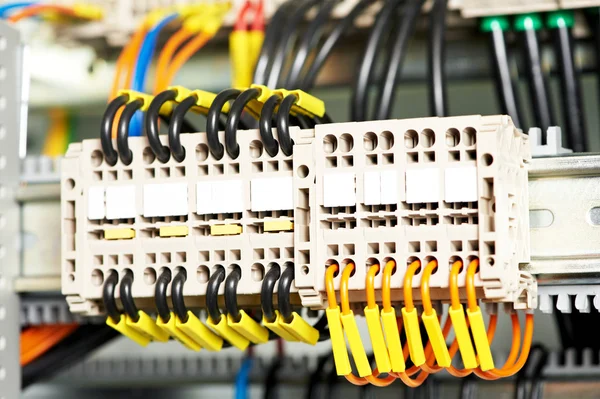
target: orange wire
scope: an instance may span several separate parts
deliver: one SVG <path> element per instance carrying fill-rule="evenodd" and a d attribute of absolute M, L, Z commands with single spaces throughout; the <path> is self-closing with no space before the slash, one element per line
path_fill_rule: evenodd
<path fill-rule="evenodd" d="M 385 264 L 382 280 L 382 300 L 383 310 L 386 312 L 391 312 L 392 308 L 391 301 L 391 276 L 393 272 L 396 267 L 396 264 L 394 260 L 390 260 Z"/>
<path fill-rule="evenodd" d="M 475 374 L 481 378 L 491 380 L 507 377 L 514 375 L 523 367 L 527 360 L 531 347 L 534 323 L 533 314 L 526 314 L 525 329 L 523 340 L 523 346 L 517 360 L 518 349 L 520 346 L 520 326 L 517 313 L 511 314 L 513 336 L 513 340 L 509 357 L 502 368 L 490 370 L 485 372 L 478 369 L 474 370 Z M 466 284 L 469 309 L 476 310 L 477 306 L 477 302 L 474 279 L 479 264 L 478 260 L 473 260 L 469 265 L 467 272 Z M 495 331 L 497 319 L 494 314 L 490 319 L 490 324 L 492 324 L 492 331 Z M 488 327 L 488 341 L 490 341 L 490 330 Z"/>
<path fill-rule="evenodd" d="M 214 35 L 204 32 L 202 32 L 193 39 L 179 51 L 170 64 L 161 85 L 165 87 L 171 83 L 177 73 L 186 62 L 210 40 Z"/>
<path fill-rule="evenodd" d="M 404 293 L 405 307 L 408 312 L 414 311 L 414 307 L 412 291 L 412 282 L 414 275 L 419 268 L 421 264 L 419 260 L 415 260 L 409 265 L 404 278 Z"/>
<path fill-rule="evenodd" d="M 180 48 L 183 43 L 192 37 L 193 33 L 184 28 L 181 28 L 169 39 L 161 51 L 158 59 L 156 71 L 156 84 L 154 92 L 156 94 L 166 89 L 169 83 L 165 80 L 170 61 L 171 61 L 176 51 Z"/>
<path fill-rule="evenodd" d="M 67 325 L 58 325 L 34 327 L 29 328 L 21 334 L 21 339 L 20 362 L 21 366 L 25 366 L 41 356 L 73 332 L 79 326 L 76 324 L 69 324 Z"/>
<path fill-rule="evenodd" d="M 36 5 L 30 6 L 19 11 L 9 17 L 8 22 L 15 23 L 23 19 L 37 15 L 46 12 L 56 12 L 64 15 L 76 17 L 76 14 L 73 8 L 69 7 L 62 6 L 56 5 L 43 4 L 41 5 Z"/>
<path fill-rule="evenodd" d="M 342 272 L 342 276 L 340 282 L 340 293 L 341 311 L 343 315 L 347 315 L 351 313 L 349 302 L 349 279 L 351 275 L 355 268 L 355 265 L 352 263 L 348 263 Z"/>
<path fill-rule="evenodd" d="M 366 288 L 367 306 L 370 310 L 377 306 L 375 296 L 375 292 L 374 283 L 376 274 L 379 272 L 380 268 L 379 264 L 373 264 L 369 269 L 367 274 L 366 283 Z"/>
<path fill-rule="evenodd" d="M 142 43 L 147 31 L 146 27 L 142 27 L 135 32 L 130 41 L 121 52 L 117 61 L 115 75 L 113 80 L 113 84 L 110 95 L 110 99 L 116 97 L 118 91 L 122 88 L 128 88 L 131 86 L 131 82 L 135 66 L 135 61 L 139 52 Z M 126 71 L 124 82 L 123 79 L 123 72 Z"/>

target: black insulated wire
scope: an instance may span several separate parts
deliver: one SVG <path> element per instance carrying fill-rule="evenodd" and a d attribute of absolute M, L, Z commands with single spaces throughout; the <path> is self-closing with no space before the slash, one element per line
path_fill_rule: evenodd
<path fill-rule="evenodd" d="M 225 306 L 228 314 L 235 322 L 239 322 L 241 318 L 237 302 L 237 288 L 239 281 L 241 278 L 241 273 L 239 269 L 235 268 L 227 277 L 225 281 L 225 287 L 224 291 L 225 299 Z"/>
<path fill-rule="evenodd" d="M 279 107 L 277 115 L 277 130 L 280 148 L 285 155 L 288 156 L 292 155 L 293 151 L 293 141 L 290 132 L 290 115 L 292 108 L 298 100 L 296 96 L 292 94 L 290 94 L 283 99 Z"/>
<path fill-rule="evenodd" d="M 189 317 L 186 306 L 184 300 L 184 296 L 183 292 L 184 284 L 187 278 L 186 272 L 182 269 L 181 271 L 176 274 L 171 285 L 171 296 L 173 304 L 173 308 L 174 312 L 178 318 L 182 323 L 186 323 Z"/>
<path fill-rule="evenodd" d="M 363 121 L 367 120 L 369 87 L 370 87 L 375 69 L 375 62 L 382 49 L 384 35 L 388 33 L 391 28 L 392 22 L 396 14 L 396 10 L 402 1 L 399 0 L 388 0 L 378 14 L 372 28 L 365 48 L 360 58 L 361 62 L 359 66 L 352 92 L 351 105 L 351 121 Z"/>
<path fill-rule="evenodd" d="M 594 45 L 595 65 L 596 80 L 597 86 L 598 100 L 600 103 L 600 12 L 597 10 L 588 9 L 584 11 L 584 15 L 589 29 L 594 39 L 593 43 Z"/>
<path fill-rule="evenodd" d="M 159 127 L 160 109 L 167 103 L 176 99 L 177 95 L 177 91 L 173 90 L 167 90 L 158 94 L 151 103 L 146 114 L 144 122 L 149 145 L 158 160 L 162 163 L 166 163 L 170 158 L 170 152 L 168 147 L 162 145 L 159 135 Z"/>
<path fill-rule="evenodd" d="M 385 68 L 381 88 L 377 97 L 376 108 L 376 119 L 381 120 L 389 119 L 394 102 L 396 91 L 396 86 L 408 45 L 408 41 L 413 34 L 420 11 L 425 0 L 408 0 L 404 9 L 399 28 L 393 43 L 393 46 L 388 63 Z"/>
<path fill-rule="evenodd" d="M 336 4 L 338 4 L 340 0 L 325 0 L 317 14 L 313 19 L 304 33 L 292 62 L 288 76 L 283 87 L 297 87 L 299 83 L 303 69 L 310 54 L 318 44 L 323 34 L 324 29 Z"/>
<path fill-rule="evenodd" d="M 117 146 L 121 162 L 125 165 L 130 165 L 133 159 L 133 154 L 129 147 L 128 138 L 129 140 L 129 129 L 130 123 L 135 114 L 144 105 L 143 100 L 137 99 L 126 105 L 119 121 L 117 137 Z"/>
<path fill-rule="evenodd" d="M 550 97 L 545 77 L 542 69 L 539 43 L 536 30 L 531 27 L 526 27 L 523 33 L 523 43 L 525 54 L 525 62 L 528 79 L 530 96 L 533 107 L 534 120 L 532 125 L 542 129 L 542 137 L 546 137 L 546 132 L 549 127 L 554 125 L 552 109 Z"/>
<path fill-rule="evenodd" d="M 310 64 L 303 78 L 298 84 L 299 89 L 307 91 L 313 88 L 318 75 L 326 61 L 328 59 L 337 43 L 341 39 L 345 32 L 349 30 L 354 24 L 355 19 L 370 5 L 372 4 L 374 0 L 361 0 L 353 8 L 342 20 L 337 23 L 325 40 L 319 47 L 313 61 Z"/>
<path fill-rule="evenodd" d="M 259 130 L 262 142 L 265 150 L 270 157 L 276 156 L 279 150 L 279 144 L 273 135 L 272 123 L 276 108 L 280 104 L 282 99 L 279 95 L 273 95 L 267 99 L 263 105 L 261 112 L 259 123 Z"/>
<path fill-rule="evenodd" d="M 274 289 L 279 278 L 281 273 L 279 265 L 272 263 L 270 266 L 270 268 L 264 277 L 261 289 L 261 305 L 264 319 L 269 322 L 273 322 L 276 318 L 276 316 L 273 304 L 273 297 Z"/>
<path fill-rule="evenodd" d="M 113 125 L 116 115 L 121 107 L 128 103 L 129 97 L 128 95 L 122 95 L 112 100 L 108 105 L 102 118 L 100 136 L 102 149 L 104 153 L 105 160 L 108 165 L 112 166 L 116 165 L 118 158 L 118 152 L 113 148 L 112 135 Z"/>
<path fill-rule="evenodd" d="M 430 26 L 429 49 L 429 94 L 430 108 L 432 115 L 439 117 L 447 116 L 447 96 L 445 66 L 445 39 L 447 4 L 447 0 L 435 0 L 430 11 Z"/>
<path fill-rule="evenodd" d="M 284 265 L 284 270 L 281 275 L 279 282 L 277 295 L 278 299 L 279 311 L 281 315 L 283 320 L 287 323 L 291 321 L 293 314 L 293 310 L 290 299 L 291 287 L 294 280 L 294 266 L 288 263 Z"/>
<path fill-rule="evenodd" d="M 210 152 L 214 159 L 218 160 L 222 159 L 224 152 L 224 147 L 219 140 L 219 123 L 222 110 L 226 103 L 237 98 L 241 93 L 241 91 L 236 89 L 226 89 L 217 94 L 210 107 L 207 117 L 206 128 L 207 140 Z"/>
<path fill-rule="evenodd" d="M 178 162 L 183 162 L 186 155 L 185 149 L 181 144 L 180 134 L 183 129 L 185 129 L 185 117 L 188 111 L 195 106 L 197 99 L 195 96 L 190 96 L 181 101 L 174 110 L 171 116 L 168 132 L 168 137 L 171 153 L 174 159 Z M 191 133 L 191 130 L 186 132 Z"/>
<path fill-rule="evenodd" d="M 552 30 L 554 38 L 562 93 L 561 98 L 562 105 L 567 131 L 567 146 L 575 152 L 583 152 L 587 151 L 587 140 L 585 128 L 585 119 L 583 110 L 581 90 L 579 82 L 579 77 L 574 62 L 572 29 L 564 25 L 560 25 Z"/>
<path fill-rule="evenodd" d="M 207 286 L 206 293 L 206 306 L 208 314 L 211 319 L 214 323 L 218 323 L 221 318 L 221 313 L 218 304 L 218 293 L 220 285 L 224 281 L 225 277 L 225 269 L 220 265 L 217 270 L 213 273 L 209 279 Z"/>
<path fill-rule="evenodd" d="M 524 128 L 524 119 L 522 118 L 519 98 L 517 88 L 511 76 L 509 61 L 504 30 L 500 27 L 494 26 L 490 32 L 491 51 L 492 53 L 495 74 L 496 76 L 495 83 L 498 94 L 500 98 L 501 113 L 509 115 L 512 119 L 516 127 Z"/>
<path fill-rule="evenodd" d="M 169 269 L 165 269 L 159 276 L 156 282 L 155 287 L 155 303 L 158 314 L 163 323 L 167 323 L 170 319 L 171 315 L 170 309 L 168 305 L 167 298 L 167 292 L 168 286 L 171 281 L 172 275 L 171 271 Z"/>
<path fill-rule="evenodd" d="M 295 36 L 299 30 L 299 26 L 303 21 L 308 11 L 322 2 L 322 0 L 306 0 L 300 4 L 286 21 L 284 29 L 281 33 L 278 47 L 274 55 L 273 61 L 266 85 L 269 87 L 278 87 L 280 82 L 282 73 L 284 69 L 286 59 L 295 42 Z"/>
<path fill-rule="evenodd" d="M 120 287 L 120 296 L 123 307 L 125 312 L 133 322 L 138 322 L 140 317 L 138 311 L 138 309 L 134 302 L 132 290 L 133 280 L 133 275 L 129 270 L 121 280 Z"/>
<path fill-rule="evenodd" d="M 281 36 L 281 32 L 284 28 L 289 14 L 295 7 L 297 0 L 288 0 L 278 8 L 267 27 L 264 37 L 264 39 L 254 72 L 253 82 L 257 84 L 265 84 L 270 70 L 271 62 L 275 54 Z"/>
<path fill-rule="evenodd" d="M 112 271 L 105 281 L 102 292 L 102 296 L 103 302 L 106 312 L 113 322 L 114 323 L 120 323 L 121 314 L 117 306 L 115 299 L 115 294 L 116 286 L 119 280 L 117 272 Z"/>
<path fill-rule="evenodd" d="M 321 317 L 319 319 L 313 326 L 318 332 L 319 330 L 319 342 L 327 340 L 331 339 L 330 338 L 330 332 L 326 315 L 326 313 L 323 313 Z"/>
<path fill-rule="evenodd" d="M 262 90 L 255 88 L 251 88 L 244 91 L 236 98 L 231 107 L 228 116 L 225 129 L 225 147 L 228 154 L 232 159 L 237 159 L 240 152 L 240 148 L 237 139 L 237 133 L 238 127 L 242 114 L 249 103 L 260 96 Z"/>

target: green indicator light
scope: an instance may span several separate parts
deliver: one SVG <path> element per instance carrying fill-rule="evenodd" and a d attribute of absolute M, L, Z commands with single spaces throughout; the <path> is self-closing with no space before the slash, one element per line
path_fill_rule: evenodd
<path fill-rule="evenodd" d="M 547 23 L 548 27 L 553 29 L 560 28 L 573 28 L 575 20 L 573 12 L 565 11 L 558 11 L 556 12 L 549 13 L 547 19 Z"/>
<path fill-rule="evenodd" d="M 497 16 L 495 17 L 489 17 L 483 18 L 481 24 L 480 29 L 485 32 L 490 32 L 496 30 L 500 30 L 504 31 L 508 30 L 510 26 L 509 22 L 507 18 L 502 16 Z"/>
<path fill-rule="evenodd" d="M 539 15 L 535 14 L 523 14 L 517 16 L 515 20 L 515 28 L 517 31 L 532 30 L 538 30 L 542 28 L 542 20 Z"/>

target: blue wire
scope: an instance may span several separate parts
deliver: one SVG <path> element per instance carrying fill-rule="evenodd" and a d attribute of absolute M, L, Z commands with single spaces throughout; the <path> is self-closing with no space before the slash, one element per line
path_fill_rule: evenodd
<path fill-rule="evenodd" d="M 153 57 L 158 37 L 162 29 L 178 17 L 179 13 L 173 13 L 164 18 L 151 29 L 145 37 L 140 50 L 134 72 L 134 76 L 132 90 L 143 92 L 145 87 L 146 76 Z M 142 112 L 137 112 L 131 122 L 130 129 L 130 136 L 140 136 L 142 132 L 142 122 L 143 116 Z"/>
<path fill-rule="evenodd" d="M 236 377 L 235 384 L 234 399 L 247 399 L 249 395 L 248 394 L 249 376 L 253 361 L 253 357 L 247 356 L 241 366 Z"/>
<path fill-rule="evenodd" d="M 0 6 L 0 18 L 7 18 L 9 12 L 17 8 L 20 8 L 32 6 L 38 4 L 38 1 L 24 1 L 22 2 L 16 2 Z"/>

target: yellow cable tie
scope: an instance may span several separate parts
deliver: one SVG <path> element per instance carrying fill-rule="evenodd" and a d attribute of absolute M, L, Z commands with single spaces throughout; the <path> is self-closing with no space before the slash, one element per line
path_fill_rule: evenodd
<path fill-rule="evenodd" d="M 316 116 L 323 117 L 325 113 L 325 103 L 321 100 L 301 90 L 293 90 L 289 93 L 295 95 L 298 99 L 294 107 L 297 112 L 309 116 Z"/>
<path fill-rule="evenodd" d="M 117 96 L 125 95 L 129 96 L 128 104 L 134 101 L 139 100 L 143 101 L 143 105 L 140 109 L 140 111 L 146 112 L 154 98 L 154 96 L 144 93 L 132 90 L 126 89 L 122 89 L 118 91 Z"/>
<path fill-rule="evenodd" d="M 207 325 L 210 327 L 224 339 L 239 350 L 244 351 L 249 345 L 250 341 L 236 331 L 228 325 L 227 318 L 225 315 L 221 315 L 219 321 L 215 323 L 210 317 L 207 320 Z"/>
<path fill-rule="evenodd" d="M 480 308 L 477 305 L 477 309 L 474 312 L 467 308 L 467 317 L 468 317 L 478 357 L 481 370 L 487 371 L 495 368 L 494 363 L 489 342 L 487 337 L 487 333 Z"/>
<path fill-rule="evenodd" d="M 446 368 L 451 365 L 451 359 L 441 327 L 435 309 L 432 309 L 431 314 L 423 314 L 422 317 L 423 323 L 427 332 L 438 366 Z"/>
<path fill-rule="evenodd" d="M 363 377 L 373 374 L 363 345 L 353 312 L 351 311 L 347 314 L 342 314 L 340 316 L 352 354 L 359 376 Z"/>
<path fill-rule="evenodd" d="M 229 50 L 231 63 L 232 79 L 232 87 L 243 90 L 251 85 L 253 76 L 253 66 L 251 65 L 250 40 L 248 32 L 244 30 L 233 30 L 229 36 Z"/>
<path fill-rule="evenodd" d="M 167 332 L 157 326 L 156 321 L 143 311 L 139 310 L 138 313 L 139 318 L 137 322 L 134 322 L 127 314 L 126 319 L 126 324 L 130 327 L 147 336 L 153 341 L 164 342 L 168 342 L 170 336 Z"/>
<path fill-rule="evenodd" d="M 391 371 L 391 367 L 390 357 L 386 345 L 381 323 L 379 307 L 376 304 L 374 308 L 365 307 L 364 312 L 371 341 L 374 355 L 377 366 L 379 372 L 384 373 Z"/>
<path fill-rule="evenodd" d="M 188 226 L 182 225 L 180 226 L 161 226 L 159 229 L 159 236 L 162 237 L 184 237 L 188 236 L 189 232 L 189 230 Z"/>
<path fill-rule="evenodd" d="M 291 334 L 293 334 L 297 340 L 311 345 L 316 345 L 319 339 L 319 331 L 317 330 L 302 318 L 297 312 L 293 312 L 292 317 L 289 323 L 285 322 L 285 320 L 281 317 L 279 320 L 281 326 Z"/>
<path fill-rule="evenodd" d="M 237 235 L 242 234 L 242 226 L 238 224 L 229 224 L 225 225 L 210 225 L 210 234 L 213 236 Z"/>
<path fill-rule="evenodd" d="M 290 231 L 294 231 L 294 225 L 293 221 L 289 220 L 268 220 L 264 222 L 264 232 L 271 232 Z"/>
<path fill-rule="evenodd" d="M 90 20 L 102 20 L 104 17 L 104 10 L 97 6 L 89 4 L 83 3 L 75 3 L 72 7 L 75 14 L 78 18 Z"/>
<path fill-rule="evenodd" d="M 189 89 L 182 86 L 170 86 L 166 89 L 170 91 L 172 91 L 171 90 L 176 92 L 176 96 L 174 100 L 174 102 L 179 103 L 181 102 L 188 97 L 190 97 L 193 93 L 193 91 Z"/>
<path fill-rule="evenodd" d="M 147 346 L 151 342 L 150 338 L 146 335 L 139 332 L 127 324 L 125 315 L 121 314 L 120 318 L 118 323 L 114 323 L 111 317 L 107 317 L 106 324 L 143 347 Z"/>
<path fill-rule="evenodd" d="M 467 324 L 462 304 L 458 309 L 449 308 L 449 314 L 458 344 L 464 367 L 467 369 L 472 369 L 477 368 L 478 364 Z"/>
<path fill-rule="evenodd" d="M 229 326 L 253 343 L 256 344 L 260 344 L 268 342 L 269 335 L 268 330 L 250 317 L 244 310 L 240 310 L 240 320 L 236 322 L 230 315 L 227 315 L 227 321 Z"/>
<path fill-rule="evenodd" d="M 206 111 L 207 113 L 217 95 L 214 93 L 201 90 L 195 90 L 191 93 L 197 97 L 196 106 Z M 228 113 L 230 109 L 230 103 L 228 102 L 222 108 L 221 112 Z"/>
<path fill-rule="evenodd" d="M 185 333 L 189 337 L 205 349 L 212 351 L 221 351 L 223 344 L 223 339 L 215 333 L 204 324 L 189 310 L 187 314 L 188 318 L 187 322 L 183 322 L 176 316 L 176 327 Z"/>
<path fill-rule="evenodd" d="M 144 22 L 145 28 L 149 29 L 151 28 L 159 22 L 170 14 L 172 13 L 172 11 L 166 8 L 162 8 L 160 9 L 155 9 L 149 12 L 146 16 Z"/>
<path fill-rule="evenodd" d="M 158 317 L 156 323 L 158 327 L 169 333 L 170 336 L 176 340 L 189 349 L 198 352 L 203 348 L 188 336 L 182 331 L 177 328 L 176 323 L 176 316 L 172 311 L 168 322 L 164 322 L 160 317 Z"/>
<path fill-rule="evenodd" d="M 418 367 L 424 364 L 426 360 L 420 332 L 420 327 L 416 308 L 409 312 L 404 306 L 401 311 L 410 354 L 410 357 L 414 365 Z"/>
<path fill-rule="evenodd" d="M 135 238 L 136 234 L 135 230 L 130 228 L 113 228 L 104 230 L 104 240 L 116 240 L 131 239 Z"/>
<path fill-rule="evenodd" d="M 381 317 L 386 339 L 392 371 L 395 372 L 405 372 L 406 368 L 401 341 L 400 342 L 400 337 L 395 309 L 392 307 L 388 313 L 383 308 L 381 312 Z"/>
<path fill-rule="evenodd" d="M 344 335 L 342 326 L 340 310 L 339 307 L 332 309 L 330 308 L 326 309 L 326 315 L 328 322 L 330 334 L 330 337 L 336 370 L 338 376 L 344 376 L 350 374 L 352 370 L 349 359 Z"/>
<path fill-rule="evenodd" d="M 263 316 L 262 323 L 264 326 L 285 340 L 289 342 L 298 342 L 299 340 L 292 334 L 280 325 L 281 316 L 279 311 L 275 310 L 275 319 L 270 322 Z"/>

